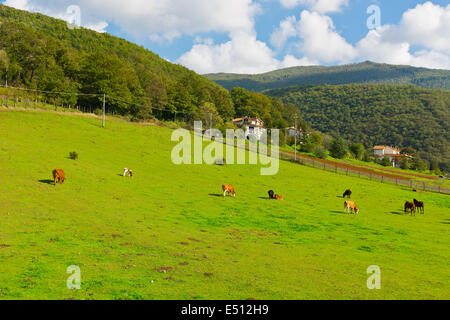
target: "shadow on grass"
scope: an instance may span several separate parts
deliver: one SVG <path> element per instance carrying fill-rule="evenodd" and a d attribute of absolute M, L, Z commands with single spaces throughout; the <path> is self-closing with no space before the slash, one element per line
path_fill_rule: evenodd
<path fill-rule="evenodd" d="M 209 194 L 209 196 L 214 197 L 224 197 L 223 194 Z"/>
<path fill-rule="evenodd" d="M 273 200 L 268 197 L 259 197 L 259 199 L 268 200 Z"/>
<path fill-rule="evenodd" d="M 346 214 L 342 211 L 330 211 L 331 213 L 344 214 Z"/>
<path fill-rule="evenodd" d="M 54 185 L 54 181 L 52 180 L 39 180 L 39 182 L 43 184 Z"/>
<path fill-rule="evenodd" d="M 406 214 L 402 211 L 393 211 L 389 213 L 392 213 L 390 214 L 400 215 L 404 215 Z"/>

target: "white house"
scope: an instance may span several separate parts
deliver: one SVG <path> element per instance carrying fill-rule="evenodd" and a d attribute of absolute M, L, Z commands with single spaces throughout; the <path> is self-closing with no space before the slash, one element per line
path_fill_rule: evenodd
<path fill-rule="evenodd" d="M 264 128 L 264 122 L 260 119 L 258 118 L 245 117 L 241 118 L 238 118 L 233 120 L 233 124 L 238 127 L 243 129 L 245 133 L 245 137 L 247 138 L 252 135 L 254 135 L 258 141 L 260 140 L 263 135 L 267 133 L 267 129 Z"/>
<path fill-rule="evenodd" d="M 381 160 L 385 158 L 388 158 L 394 167 L 399 167 L 402 159 L 406 157 L 411 158 L 411 156 L 405 154 L 401 154 L 400 150 L 397 148 L 392 147 L 388 146 L 375 146 L 373 149 L 373 155 Z"/>

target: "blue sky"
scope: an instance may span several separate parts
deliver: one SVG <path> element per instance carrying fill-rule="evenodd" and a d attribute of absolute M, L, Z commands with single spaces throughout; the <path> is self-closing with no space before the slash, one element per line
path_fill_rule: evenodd
<path fill-rule="evenodd" d="M 39 12 L 74 22 L 98 31 L 104 31 L 139 44 L 173 62 L 182 64 L 200 73 L 220 72 L 259 73 L 281 68 L 302 65 L 336 65 L 369 60 L 386 63 L 403 64 L 433 68 L 450 69 L 450 6 L 448 0 L 417 1 L 405 0 L 394 1 L 380 0 L 159 0 L 5 0 L 4 4 L 22 9 Z M 367 8 L 375 4 L 380 10 L 381 24 L 370 31 L 367 22 L 371 15 L 367 13 Z M 79 15 L 71 6 L 79 7 Z"/>

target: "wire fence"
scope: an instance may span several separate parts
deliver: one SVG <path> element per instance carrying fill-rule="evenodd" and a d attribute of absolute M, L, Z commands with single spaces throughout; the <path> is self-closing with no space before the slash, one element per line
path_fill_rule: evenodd
<path fill-rule="evenodd" d="M 297 160 L 295 160 L 294 154 L 282 151 L 280 151 L 280 159 L 286 160 L 322 170 L 339 174 L 361 178 L 364 178 L 382 183 L 386 183 L 413 189 L 411 190 L 433 192 L 445 194 L 450 194 L 450 189 L 447 188 L 440 185 L 433 185 L 429 183 L 421 181 L 417 181 L 404 177 L 398 176 L 398 177 L 391 175 L 369 170 L 359 169 L 356 167 L 351 167 L 340 164 L 333 164 L 322 161 L 297 154 Z"/>

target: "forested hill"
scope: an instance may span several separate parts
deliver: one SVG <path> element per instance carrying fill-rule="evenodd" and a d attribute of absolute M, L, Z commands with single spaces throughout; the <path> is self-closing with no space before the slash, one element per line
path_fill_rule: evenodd
<path fill-rule="evenodd" d="M 429 160 L 438 160 L 443 168 L 450 169 L 450 91 L 424 89 L 413 86 L 353 84 L 332 86 L 327 85 L 317 86 L 302 86 L 271 90 L 264 93 L 283 99 L 284 103 L 292 103 L 300 110 L 303 117 L 313 128 L 322 132 L 342 137 L 352 142 L 362 142 L 368 148 L 381 144 L 392 145 L 402 147 L 412 147 L 419 151 L 423 158 Z"/>
<path fill-rule="evenodd" d="M 220 115 L 226 118 L 234 117 L 234 110 L 229 92 L 213 82 L 179 65 L 172 64 L 153 53 L 135 44 L 108 34 L 102 34 L 83 28 L 73 29 L 68 27 L 66 22 L 40 14 L 21 11 L 0 4 L 0 84 L 5 84 L 6 73 L 10 86 L 25 87 L 39 90 L 107 94 L 107 109 L 123 114 L 133 114 L 139 118 L 150 117 L 151 111 L 148 107 L 172 109 L 181 112 L 193 112 L 198 106 L 208 103 L 215 106 Z M 65 102 L 70 104 L 83 103 L 98 104 L 98 101 L 78 101 L 72 96 L 57 98 L 73 100 Z M 112 98 L 147 106 L 147 108 L 139 107 L 117 101 Z"/>
<path fill-rule="evenodd" d="M 450 70 L 434 70 L 423 68 L 418 68 L 407 66 L 399 66 L 367 62 L 363 63 L 331 67 L 316 66 L 304 67 L 294 67 L 256 75 L 227 74 L 225 73 L 204 75 L 208 78 L 228 89 L 235 87 L 241 87 L 250 90 L 261 91 L 269 89 L 281 88 L 300 85 L 319 85 L 324 84 L 335 85 L 357 83 L 375 83 L 386 84 L 415 85 L 424 88 L 450 90 Z"/>

